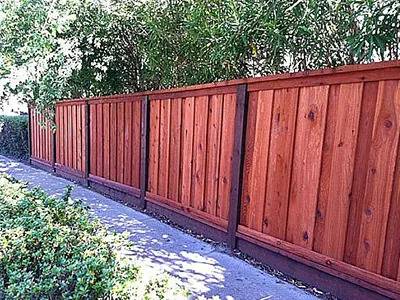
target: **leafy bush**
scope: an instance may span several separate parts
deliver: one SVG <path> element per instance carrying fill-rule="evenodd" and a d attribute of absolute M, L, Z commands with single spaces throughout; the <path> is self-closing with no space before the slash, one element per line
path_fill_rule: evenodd
<path fill-rule="evenodd" d="M 14 156 L 20 158 L 28 158 L 29 153 L 28 146 L 28 121 L 27 116 L 0 116 L 0 153 Z"/>
<path fill-rule="evenodd" d="M 165 275 L 152 275 L 152 270 L 136 267 L 132 258 L 125 257 L 120 253 L 129 245 L 126 238 L 122 235 L 110 232 L 88 214 L 88 208 L 82 205 L 81 201 L 72 200 L 69 196 L 71 189 L 70 187 L 61 199 L 57 199 L 36 188 L 31 191 L 27 190 L 25 185 L 6 175 L 0 175 L 0 299 L 187 299 L 187 294 L 180 286 L 178 281 Z"/>

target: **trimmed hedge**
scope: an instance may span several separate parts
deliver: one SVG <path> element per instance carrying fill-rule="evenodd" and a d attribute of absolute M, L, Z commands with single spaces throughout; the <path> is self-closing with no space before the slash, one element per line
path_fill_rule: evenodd
<path fill-rule="evenodd" d="M 19 158 L 27 159 L 29 155 L 28 140 L 28 119 L 26 114 L 21 116 L 0 116 L 0 153 L 13 156 Z"/>
<path fill-rule="evenodd" d="M 70 198 L 70 186 L 62 199 L 57 199 L 36 188 L 31 191 L 23 184 L 9 176 L 0 174 L 0 299 L 144 299 L 148 300 L 171 299 L 187 299 L 188 293 L 182 289 L 179 282 L 174 278 L 156 273 L 153 269 L 140 267 L 133 259 L 124 254 L 130 245 L 123 235 L 109 232 L 97 219 L 90 216 L 87 209 L 81 202 Z"/>

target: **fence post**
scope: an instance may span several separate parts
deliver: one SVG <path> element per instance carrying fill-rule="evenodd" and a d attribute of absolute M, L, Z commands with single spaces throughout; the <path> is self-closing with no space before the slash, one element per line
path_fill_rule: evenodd
<path fill-rule="evenodd" d="M 242 175 L 244 156 L 244 146 L 246 123 L 248 101 L 247 84 L 242 84 L 237 86 L 236 103 L 236 109 L 234 139 L 234 147 L 232 159 L 231 180 L 230 203 L 227 239 L 228 246 L 233 250 L 236 246 L 236 233 L 240 218 L 240 214 L 242 183 Z"/>
<path fill-rule="evenodd" d="M 145 95 L 141 106 L 142 111 L 141 114 L 141 166 L 140 189 L 140 207 L 144 209 L 146 208 L 146 199 L 145 199 L 147 188 L 148 180 L 148 176 L 149 146 L 149 126 L 150 112 L 149 99 L 148 95 Z"/>
<path fill-rule="evenodd" d="M 28 160 L 29 164 L 31 164 L 32 148 L 32 142 L 31 137 L 32 139 L 31 132 L 31 114 L 32 112 L 30 104 L 28 104 Z"/>
<path fill-rule="evenodd" d="M 56 172 L 55 164 L 56 162 L 56 143 L 56 130 L 53 130 L 52 139 L 52 164 L 53 172 Z M 54 108 L 53 124 L 55 127 L 56 123 L 56 111 Z"/>
<path fill-rule="evenodd" d="M 89 182 L 90 166 L 90 109 L 89 102 L 85 100 L 85 164 L 86 162 L 85 169 L 85 173 L 86 185 L 89 186 Z"/>

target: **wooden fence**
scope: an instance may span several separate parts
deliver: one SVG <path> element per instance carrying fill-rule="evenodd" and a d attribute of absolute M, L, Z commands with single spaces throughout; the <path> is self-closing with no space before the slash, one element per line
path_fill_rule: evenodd
<path fill-rule="evenodd" d="M 232 248 L 239 247 L 244 241 L 308 266 L 358 287 L 352 290 L 334 284 L 324 285 L 334 293 L 344 298 L 363 295 L 359 288 L 374 292 L 374 299 L 385 297 L 400 299 L 400 236 L 397 231 L 400 226 L 400 61 L 320 70 L 307 73 L 288 74 L 143 93 L 64 101 L 56 105 L 56 130 L 53 139 L 48 128 L 40 127 L 41 116 L 31 109 L 31 162 L 53 167 L 56 172 L 82 181 L 97 188 L 114 192 L 128 202 L 169 214 L 177 214 L 205 225 L 206 233 L 216 229 Z M 290 273 L 291 268 L 281 268 Z M 306 274 L 302 280 L 310 280 Z"/>

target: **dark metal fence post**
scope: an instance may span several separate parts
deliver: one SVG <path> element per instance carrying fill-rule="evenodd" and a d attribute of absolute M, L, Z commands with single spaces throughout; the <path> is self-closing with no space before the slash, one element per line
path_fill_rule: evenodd
<path fill-rule="evenodd" d="M 236 246 L 236 233 L 240 218 L 240 209 L 241 203 L 240 203 L 242 187 L 242 176 L 244 156 L 244 146 L 246 123 L 248 101 L 247 84 L 242 84 L 237 86 L 236 105 L 235 127 L 234 138 L 234 148 L 232 160 L 231 179 L 230 204 L 228 226 L 228 233 L 227 240 L 228 246 L 233 250 Z"/>
<path fill-rule="evenodd" d="M 32 134 L 31 123 L 31 114 L 32 112 L 31 107 L 28 103 L 28 162 L 31 163 L 32 149 L 32 139 L 31 132 Z"/>
<path fill-rule="evenodd" d="M 56 146 L 56 130 L 53 130 L 52 137 L 52 164 L 53 172 L 56 172 L 55 164 L 56 164 Z M 53 122 L 54 128 L 56 124 L 56 111 L 54 111 Z"/>
<path fill-rule="evenodd" d="M 89 102 L 85 100 L 85 163 L 86 161 L 85 169 L 85 173 L 86 185 L 89 186 L 90 163 L 90 109 Z"/>
<path fill-rule="evenodd" d="M 141 126 L 141 166 L 140 189 L 141 193 L 140 198 L 140 207 L 144 209 L 146 208 L 146 197 L 145 199 L 147 189 L 148 179 L 148 165 L 149 157 L 148 153 L 149 145 L 149 125 L 150 113 L 149 98 L 146 94 L 142 102 Z"/>

